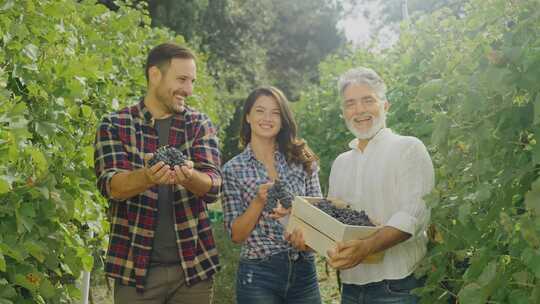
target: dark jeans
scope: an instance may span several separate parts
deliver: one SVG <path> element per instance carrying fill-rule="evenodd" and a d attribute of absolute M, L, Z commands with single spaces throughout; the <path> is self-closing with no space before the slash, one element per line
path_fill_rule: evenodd
<path fill-rule="evenodd" d="M 412 275 L 410 275 L 402 279 L 396 280 L 384 280 L 380 282 L 371 283 L 364 285 L 343 284 L 342 289 L 342 295 L 341 304 L 416 304 L 419 300 L 417 296 L 411 294 L 411 290 L 421 286 L 421 282 Z"/>
<path fill-rule="evenodd" d="M 307 254 L 301 253 L 297 260 L 293 260 L 289 252 L 283 252 L 266 258 L 260 259 L 241 259 L 239 265 L 236 284 L 237 302 L 239 304 L 321 304 L 321 299 L 317 279 L 314 258 L 313 254 Z"/>

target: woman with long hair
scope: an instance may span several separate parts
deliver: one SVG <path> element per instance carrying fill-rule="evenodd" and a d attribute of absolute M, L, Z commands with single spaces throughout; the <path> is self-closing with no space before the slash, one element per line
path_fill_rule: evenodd
<path fill-rule="evenodd" d="M 305 142 L 297 137 L 297 127 L 285 96 L 279 89 L 269 86 L 258 88 L 251 92 L 245 101 L 241 123 L 240 140 L 245 149 L 223 166 L 223 199 L 224 221 L 233 242 L 242 244 L 240 260 L 237 275 L 236 290 L 237 304 L 276 304 L 280 303 L 301 304 L 321 303 L 317 279 L 313 251 L 299 251 L 291 246 L 285 237 L 285 227 L 276 219 L 284 214 L 282 205 L 277 208 L 266 206 L 269 191 L 277 180 L 291 195 L 321 197 L 321 191 L 318 175 L 317 157 L 309 148 Z"/>

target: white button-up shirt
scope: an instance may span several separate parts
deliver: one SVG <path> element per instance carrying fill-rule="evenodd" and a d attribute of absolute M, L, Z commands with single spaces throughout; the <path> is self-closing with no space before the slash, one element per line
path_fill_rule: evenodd
<path fill-rule="evenodd" d="M 412 273 L 418 263 L 424 256 L 426 252 L 427 235 L 426 230 L 430 216 L 430 212 L 422 198 L 431 191 L 434 185 L 434 172 L 432 162 L 424 144 L 417 138 L 394 134 L 389 128 L 383 128 L 375 137 L 371 139 L 363 152 L 358 147 L 358 138 L 348 143 L 351 150 L 338 156 L 332 166 L 329 181 L 329 197 L 339 198 L 351 204 L 352 209 L 365 210 L 370 218 L 379 224 L 396 228 L 412 235 L 408 240 L 386 250 L 383 262 L 378 264 L 360 264 L 355 267 L 341 272 L 343 283 L 362 285 L 387 279 L 401 279 Z"/>

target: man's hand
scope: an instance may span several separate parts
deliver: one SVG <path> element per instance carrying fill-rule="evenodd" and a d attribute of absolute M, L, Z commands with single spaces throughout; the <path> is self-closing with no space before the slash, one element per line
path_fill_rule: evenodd
<path fill-rule="evenodd" d="M 295 228 L 292 233 L 287 233 L 286 231 L 285 236 L 286 240 L 290 242 L 293 247 L 301 251 L 304 251 L 311 250 L 311 248 L 305 244 L 304 236 L 303 235 L 303 231 L 299 228 Z"/>
<path fill-rule="evenodd" d="M 144 168 L 144 172 L 147 179 L 150 184 L 174 184 L 174 176 L 171 172 L 170 166 L 161 161 L 154 165 L 155 166 L 148 167 L 148 162 L 153 156 L 152 152 L 151 154 L 146 154 L 144 158 L 146 167 Z"/>
<path fill-rule="evenodd" d="M 368 239 L 363 240 L 353 240 L 342 242 L 337 242 L 335 250 L 329 250 L 327 253 L 329 258 L 329 265 L 334 268 L 339 270 L 348 269 L 356 266 L 362 262 L 366 257 L 373 253 L 372 248 L 372 242 Z"/>
<path fill-rule="evenodd" d="M 365 239 L 356 240 L 352 240 L 344 242 L 338 242 L 334 250 L 329 250 L 327 253 L 330 259 L 329 263 L 331 267 L 338 269 L 346 269 L 354 267 L 363 262 L 365 258 L 372 254 L 380 252 L 392 247 L 406 240 L 411 237 L 411 234 L 402 231 L 396 228 L 389 226 L 385 226 L 369 237 Z"/>
<path fill-rule="evenodd" d="M 185 183 L 191 179 L 193 177 L 194 173 L 194 163 L 191 161 L 186 161 L 185 165 L 179 166 L 178 165 L 174 166 L 173 177 L 174 177 L 174 181 L 173 183 L 185 186 Z"/>

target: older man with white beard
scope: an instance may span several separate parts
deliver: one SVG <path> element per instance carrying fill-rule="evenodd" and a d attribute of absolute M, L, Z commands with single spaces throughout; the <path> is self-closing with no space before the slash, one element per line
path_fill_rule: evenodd
<path fill-rule="evenodd" d="M 419 286 L 420 282 L 413 275 L 416 265 L 425 256 L 427 239 L 426 230 L 430 216 L 430 212 L 422 198 L 432 190 L 434 183 L 434 172 L 430 157 L 423 143 L 415 137 L 397 135 L 386 126 L 386 114 L 390 106 L 386 96 L 386 85 L 376 72 L 368 68 L 361 67 L 350 70 L 340 77 L 339 88 L 342 98 L 342 109 L 347 128 L 357 137 L 349 143 L 350 150 L 338 156 L 333 164 L 330 175 L 328 196 L 338 198 L 350 203 L 353 209 L 365 210 L 372 220 L 384 226 L 379 231 L 366 239 L 355 240 L 338 243 L 336 247 L 328 252 L 330 266 L 340 270 L 342 286 L 342 304 L 379 303 L 417 303 L 418 298 L 411 294 L 411 290 Z M 378 264 L 366 264 L 361 262 L 368 256 L 381 251 L 385 252 L 384 260 Z M 301 237 L 296 234 L 290 238 L 294 245 L 300 247 L 304 245 Z"/>

